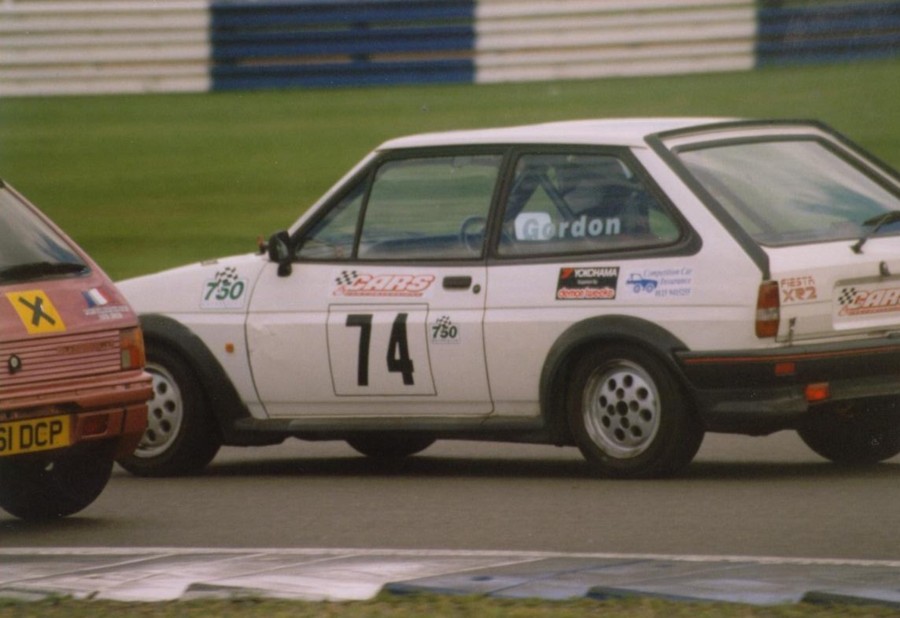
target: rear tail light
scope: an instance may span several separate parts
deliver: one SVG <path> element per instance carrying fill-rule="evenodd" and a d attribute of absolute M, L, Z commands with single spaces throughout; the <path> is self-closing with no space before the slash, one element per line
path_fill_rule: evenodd
<path fill-rule="evenodd" d="M 765 281 L 759 286 L 757 304 L 755 329 L 757 337 L 762 338 L 775 337 L 778 333 L 780 321 L 780 294 L 778 282 L 772 281 Z"/>
<path fill-rule="evenodd" d="M 145 352 L 142 334 L 140 328 L 123 329 L 120 334 L 121 366 L 123 370 L 144 368 L 145 363 Z"/>

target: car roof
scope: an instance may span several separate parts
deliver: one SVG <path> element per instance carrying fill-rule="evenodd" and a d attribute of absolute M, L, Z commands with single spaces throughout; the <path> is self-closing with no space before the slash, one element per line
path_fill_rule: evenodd
<path fill-rule="evenodd" d="M 605 145 L 635 147 L 646 145 L 646 137 L 657 133 L 735 121 L 731 118 L 704 117 L 700 118 L 635 118 L 572 120 L 519 126 L 427 133 L 392 139 L 382 144 L 377 150 L 385 150 L 479 144 L 508 144 L 525 143 Z"/>

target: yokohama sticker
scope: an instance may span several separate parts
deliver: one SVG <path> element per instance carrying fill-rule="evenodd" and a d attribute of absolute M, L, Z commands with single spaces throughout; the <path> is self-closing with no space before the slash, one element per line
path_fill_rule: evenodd
<path fill-rule="evenodd" d="M 619 274 L 619 267 L 564 267 L 560 269 L 556 295 L 556 300 L 612 300 L 616 299 Z"/>
<path fill-rule="evenodd" d="M 340 275 L 335 278 L 336 287 L 333 292 L 334 296 L 402 297 L 422 297 L 430 288 L 435 279 L 435 275 L 383 274 L 376 275 L 351 271 L 341 271 Z"/>

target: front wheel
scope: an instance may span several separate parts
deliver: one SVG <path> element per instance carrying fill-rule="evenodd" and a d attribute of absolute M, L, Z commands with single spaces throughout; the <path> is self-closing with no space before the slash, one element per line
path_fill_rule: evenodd
<path fill-rule="evenodd" d="M 875 408 L 841 412 L 834 410 L 826 410 L 817 418 L 798 429 L 798 433 L 805 444 L 818 454 L 835 463 L 845 465 L 871 465 L 893 457 L 900 453 L 900 416 L 887 410 Z"/>
<path fill-rule="evenodd" d="M 15 517 L 27 520 L 45 520 L 68 516 L 78 512 L 90 505 L 102 492 L 109 480 L 114 462 L 114 443 L 100 443 L 95 445 L 79 447 L 77 451 L 61 451 L 52 457 L 10 457 L 0 458 L 0 507 Z"/>
<path fill-rule="evenodd" d="M 118 463 L 128 471 L 138 476 L 159 477 L 189 474 L 197 472 L 207 465 L 219 450 L 221 443 L 218 430 L 207 407 L 206 399 L 193 370 L 181 356 L 162 346 L 149 341 L 146 348 L 147 360 L 145 369 L 152 377 L 153 395 L 148 405 L 148 426 L 134 453 L 120 459 Z"/>
<path fill-rule="evenodd" d="M 584 356 L 575 368 L 568 408 L 570 428 L 577 445 L 593 470 L 601 476 L 616 478 L 643 478 L 667 476 L 676 473 L 689 464 L 700 447 L 704 433 L 701 425 L 689 409 L 678 383 L 668 370 L 655 356 L 642 350 L 619 344 L 614 344 L 592 351 Z"/>

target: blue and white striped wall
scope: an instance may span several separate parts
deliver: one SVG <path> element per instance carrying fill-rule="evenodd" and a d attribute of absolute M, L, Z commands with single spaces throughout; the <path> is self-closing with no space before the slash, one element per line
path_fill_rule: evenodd
<path fill-rule="evenodd" d="M 522 81 L 749 70 L 762 65 L 802 62 L 829 62 L 900 55 L 900 0 L 824 0 L 811 6 L 803 3 L 735 0 L 13 0 L 0 0 L 0 96 L 91 93 L 160 92 L 393 84 Z"/>

